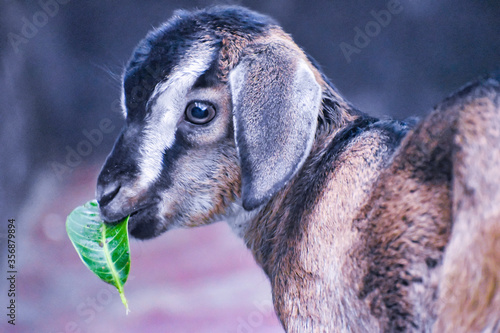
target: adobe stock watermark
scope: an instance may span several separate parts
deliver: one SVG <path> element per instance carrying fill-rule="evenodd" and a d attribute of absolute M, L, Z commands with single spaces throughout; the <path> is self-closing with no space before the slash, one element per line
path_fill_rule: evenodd
<path fill-rule="evenodd" d="M 365 48 L 370 44 L 371 40 L 380 34 L 383 28 L 387 27 L 391 23 L 393 16 L 402 12 L 403 8 L 399 0 L 389 0 L 387 3 L 386 8 L 378 11 L 373 10 L 369 11 L 374 20 L 367 22 L 363 30 L 357 26 L 354 28 L 355 34 L 352 45 L 346 42 L 339 43 L 340 48 L 348 64 L 352 61 L 351 57 L 354 53 L 359 54 L 363 48 Z"/>
<path fill-rule="evenodd" d="M 249 313 L 246 318 L 239 317 L 237 318 L 238 324 L 236 331 L 238 333 L 251 333 L 260 331 L 258 328 L 262 326 L 265 318 L 275 313 L 273 303 L 269 300 L 266 300 L 258 302 L 256 301 L 253 303 L 256 309 L 256 310 Z"/>
<path fill-rule="evenodd" d="M 40 29 L 47 25 L 50 19 L 55 17 L 59 12 L 60 6 L 68 3 L 72 0 L 39 0 L 38 3 L 40 10 L 36 11 L 30 18 L 23 16 L 21 20 L 23 24 L 19 33 L 9 32 L 8 35 L 8 42 L 16 53 L 20 53 L 20 46 L 27 43 L 38 34 Z"/>
<path fill-rule="evenodd" d="M 119 295 L 115 287 L 110 285 L 107 285 L 99 290 L 94 297 L 88 297 L 76 306 L 76 312 L 79 317 L 65 323 L 61 330 L 54 332 L 57 333 L 79 333 L 86 332 L 85 327 L 89 325 L 98 317 L 97 315 L 109 307 L 113 301 L 121 303 Z M 131 275 L 128 279 L 128 281 L 132 281 L 135 277 Z"/>
<path fill-rule="evenodd" d="M 77 143 L 76 146 L 72 147 L 67 144 L 65 148 L 66 152 L 64 163 L 53 161 L 49 162 L 50 167 L 60 181 L 62 180 L 64 175 L 72 173 L 74 169 L 80 165 L 83 161 L 83 158 L 89 156 L 93 153 L 95 148 L 99 146 L 103 141 L 105 134 L 110 134 L 115 130 L 116 126 L 112 124 L 112 119 L 104 118 L 99 122 L 98 127 L 90 130 L 84 129 L 81 131 L 84 138 Z"/>

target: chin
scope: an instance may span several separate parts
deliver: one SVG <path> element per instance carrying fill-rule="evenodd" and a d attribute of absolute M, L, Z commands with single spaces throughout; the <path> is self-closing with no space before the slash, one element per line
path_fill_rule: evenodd
<path fill-rule="evenodd" d="M 129 219 L 129 232 L 132 237 L 143 240 L 154 238 L 158 236 L 168 229 L 165 226 L 165 224 L 162 218 L 158 217 L 158 210 L 154 207 L 150 207 L 147 209 L 138 211 L 132 214 Z"/>

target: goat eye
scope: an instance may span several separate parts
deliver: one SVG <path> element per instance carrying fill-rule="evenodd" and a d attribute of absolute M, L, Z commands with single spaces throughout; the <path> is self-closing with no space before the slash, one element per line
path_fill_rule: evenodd
<path fill-rule="evenodd" d="M 196 101 L 198 102 L 191 102 L 187 107 L 185 112 L 186 118 L 191 123 L 199 125 L 201 124 L 205 124 L 209 122 L 214 118 L 216 113 L 215 108 L 212 104 L 206 102 L 202 102 Z"/>

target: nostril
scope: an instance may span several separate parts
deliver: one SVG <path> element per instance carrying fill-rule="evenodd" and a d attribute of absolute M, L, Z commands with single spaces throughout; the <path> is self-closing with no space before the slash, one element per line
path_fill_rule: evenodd
<path fill-rule="evenodd" d="M 118 185 L 116 187 L 107 193 L 104 193 L 104 190 L 102 195 L 98 200 L 99 205 L 102 207 L 106 206 L 107 204 L 113 200 L 113 199 L 118 193 L 121 187 L 122 186 Z"/>

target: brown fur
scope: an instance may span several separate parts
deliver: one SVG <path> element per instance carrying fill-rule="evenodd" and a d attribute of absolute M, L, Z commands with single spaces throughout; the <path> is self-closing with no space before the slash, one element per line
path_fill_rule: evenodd
<path fill-rule="evenodd" d="M 499 82 L 491 79 L 480 85 L 467 87 L 457 100 L 446 102 L 443 107 L 450 109 L 456 116 L 458 120 L 456 128 L 453 174 L 453 208 L 454 224 L 451 241 L 446 251 L 446 259 L 443 266 L 443 277 L 440 284 L 439 317 L 436 326 L 436 331 L 445 332 L 500 332 L 500 152 L 498 148 L 500 141 L 500 107 Z"/>
<path fill-rule="evenodd" d="M 439 320 L 435 332 L 499 330 L 500 310 L 500 213 L 500 186 L 498 180 L 499 129 L 498 92 L 493 91 L 496 83 L 488 89 L 478 85 L 463 97 L 461 92 L 443 103 L 417 127 L 408 134 L 396 151 L 386 146 L 388 139 L 383 133 L 367 134 L 356 140 L 330 164 L 328 180 L 321 184 L 303 184 L 300 179 L 307 173 L 317 177 L 320 163 L 316 163 L 336 139 L 340 129 L 333 129 L 329 135 L 319 136 L 311 153 L 310 159 L 291 183 L 270 202 L 252 222 L 244 238 L 271 280 L 276 310 L 286 330 L 290 332 L 317 331 L 417 331 L 432 331 L 435 320 Z M 474 225 L 452 234 L 451 242 L 459 242 L 460 251 L 444 255 L 458 207 L 464 205 L 468 202 L 467 214 L 472 209 Z M 483 181 L 472 197 L 463 193 L 465 174 L 474 165 L 480 165 L 471 171 Z M 320 186 L 318 196 L 305 196 L 306 201 L 297 200 L 297 193 L 308 187 Z M 470 161 L 465 161 L 463 144 L 465 140 L 472 143 Z M 491 94 L 476 100 L 474 94 L 484 89 Z M 488 219 L 479 217 L 488 210 L 492 211 Z"/>
<path fill-rule="evenodd" d="M 360 265 L 365 269 L 359 296 L 364 299 L 373 314 L 381 319 L 385 328 L 391 331 L 398 331 L 414 329 L 418 331 L 429 331 L 436 314 L 434 305 L 440 265 L 451 228 L 450 180 L 451 176 L 451 155 L 453 136 L 453 116 L 443 112 L 432 114 L 404 140 L 390 167 L 382 172 L 368 202 L 360 212 L 354 223 L 361 233 L 360 242 L 353 250 L 353 256 L 364 259 Z"/>

